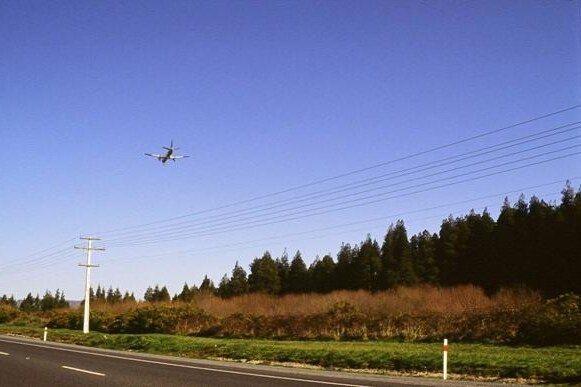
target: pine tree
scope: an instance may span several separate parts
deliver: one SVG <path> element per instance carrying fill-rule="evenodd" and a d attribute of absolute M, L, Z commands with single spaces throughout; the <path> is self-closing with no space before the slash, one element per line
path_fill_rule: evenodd
<path fill-rule="evenodd" d="M 398 220 L 395 226 L 391 225 L 386 234 L 381 250 L 381 263 L 382 261 L 380 280 L 380 285 L 382 289 L 388 289 L 400 286 L 408 286 L 417 283 L 418 279 L 413 267 L 410 244 L 407 235 L 403 220 Z"/>
<path fill-rule="evenodd" d="M 65 292 L 61 292 L 60 289 L 57 289 L 55 293 L 55 308 L 69 308 L 69 303 L 66 301 L 64 293 Z"/>
<path fill-rule="evenodd" d="M 286 247 L 281 257 L 276 259 L 276 263 L 278 270 L 278 276 L 280 280 L 280 294 L 284 294 L 289 293 L 292 286 L 289 279 L 290 268 L 287 250 L 286 251 Z"/>
<path fill-rule="evenodd" d="M 163 286 L 157 295 L 157 301 L 162 302 L 168 302 L 172 299 L 171 298 L 170 294 L 166 286 Z"/>
<path fill-rule="evenodd" d="M 343 243 L 337 256 L 337 263 L 335 273 L 335 282 L 333 288 L 336 289 L 356 289 L 356 285 L 353 280 L 352 274 L 355 251 L 351 247 L 350 243 Z"/>
<path fill-rule="evenodd" d="M 209 279 L 207 275 L 206 274 L 199 288 L 200 293 L 208 295 L 213 294 L 214 294 L 215 290 L 214 282 L 210 279 Z"/>
<path fill-rule="evenodd" d="M 40 301 L 39 296 L 33 297 L 31 293 L 28 293 L 28 294 L 25 298 L 21 303 L 20 306 L 20 310 L 26 312 L 35 312 L 40 310 Z"/>
<path fill-rule="evenodd" d="M 180 294 L 175 297 L 178 300 L 184 302 L 191 302 L 193 299 L 193 294 L 187 283 L 184 283 L 184 285 Z"/>
<path fill-rule="evenodd" d="M 49 290 L 46 290 L 44 295 L 40 301 L 40 310 L 42 311 L 46 311 L 54 309 L 56 304 L 54 296 L 52 294 Z"/>
<path fill-rule="evenodd" d="M 230 279 L 227 274 L 224 274 L 220 281 L 218 288 L 216 289 L 216 293 L 219 297 L 224 298 L 229 298 L 232 296 L 230 292 L 231 290 Z"/>
<path fill-rule="evenodd" d="M 438 238 L 437 234 L 431 234 L 427 229 L 422 232 L 413 236 L 410 240 L 410 247 L 414 270 L 418 276 L 418 280 L 420 283 L 439 284 L 439 270 L 436 263 L 436 247 L 438 242 Z"/>
<path fill-rule="evenodd" d="M 290 265 L 288 277 L 288 284 L 287 291 L 290 293 L 306 293 L 310 291 L 309 286 L 309 275 L 308 270 L 305 263 L 302 258 L 300 251 L 297 251 Z"/>
<path fill-rule="evenodd" d="M 309 268 L 309 275 L 311 279 L 311 289 L 318 293 L 328 293 L 334 290 L 335 280 L 335 271 L 336 265 L 333 259 L 330 255 L 326 255 L 319 261 L 318 256 Z"/>
<path fill-rule="evenodd" d="M 4 294 L 0 300 L 0 305 L 5 305 L 10 306 L 15 308 L 17 307 L 17 303 L 12 294 L 10 298 L 9 298 Z"/>
<path fill-rule="evenodd" d="M 251 292 L 262 292 L 272 294 L 280 294 L 281 286 L 278 267 L 276 263 L 272 258 L 268 251 L 264 253 L 263 258 L 255 258 L 250 266 L 250 274 L 248 280 L 249 287 Z"/>
<path fill-rule="evenodd" d="M 144 294 L 144 300 L 148 302 L 153 302 L 155 301 L 154 296 L 154 291 L 152 287 L 150 285 L 146 290 Z"/>
<path fill-rule="evenodd" d="M 380 254 L 379 244 L 368 235 L 366 240 L 360 244 L 359 248 L 354 251 L 351 274 L 354 288 L 357 289 L 365 289 L 370 291 L 374 291 L 380 289 L 380 276 L 382 264 Z"/>
<path fill-rule="evenodd" d="M 126 291 L 123 296 L 123 300 L 122 298 L 123 303 L 135 303 L 136 301 L 133 291 L 131 294 L 127 291 Z"/>

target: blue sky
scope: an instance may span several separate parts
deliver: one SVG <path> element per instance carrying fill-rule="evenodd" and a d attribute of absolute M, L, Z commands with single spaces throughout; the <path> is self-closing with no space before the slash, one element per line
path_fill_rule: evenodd
<path fill-rule="evenodd" d="M 141 298 L 148 285 L 167 285 L 173 295 L 186 283 L 198 285 L 206 273 L 217 284 L 223 274 L 230 274 L 237 260 L 246 270 L 251 260 L 269 250 L 274 257 L 300 250 L 308 265 L 317 255 L 336 254 L 342 243 L 359 243 L 369 234 L 381 242 L 389 224 L 403 218 L 410 236 L 425 229 L 436 233 L 443 218 L 489 207 L 494 217 L 507 194 L 514 202 L 520 192 L 556 201 L 567 178 L 577 187 L 581 182 L 579 147 L 581 112 L 579 107 L 513 127 L 507 127 L 581 104 L 581 20 L 580 1 L 207 1 L 71 2 L 14 1 L 0 3 L 0 161 L 0 293 L 19 297 L 60 288 L 69 299 L 82 299 L 84 279 L 82 251 L 74 249 L 81 235 L 100 236 L 106 252 L 95 254 L 92 284 L 129 290 Z M 189 158 L 164 166 L 143 153 L 158 153 L 173 140 Z M 524 144 L 524 138 L 569 124 L 556 135 Z M 511 141 L 514 146 L 475 158 L 468 157 Z M 464 155 L 463 159 L 440 167 L 443 159 Z M 487 133 L 491 134 L 440 149 L 435 148 Z"/>

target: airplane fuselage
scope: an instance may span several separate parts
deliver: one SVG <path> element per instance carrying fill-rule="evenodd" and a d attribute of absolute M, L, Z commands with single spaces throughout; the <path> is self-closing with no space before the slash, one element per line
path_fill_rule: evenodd
<path fill-rule="evenodd" d="M 181 156 L 174 155 L 174 151 L 178 148 L 173 148 L 173 142 L 172 140 L 170 147 L 164 147 L 162 148 L 166 150 L 166 153 L 162 155 L 161 154 L 157 154 L 145 153 L 148 157 L 149 156 L 156 158 L 164 164 L 169 160 L 173 160 L 185 158 L 190 156 L 184 155 L 179 155 Z"/>

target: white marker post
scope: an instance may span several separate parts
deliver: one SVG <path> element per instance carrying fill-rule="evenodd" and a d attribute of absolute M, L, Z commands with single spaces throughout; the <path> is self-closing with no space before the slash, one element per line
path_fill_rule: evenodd
<path fill-rule="evenodd" d="M 47 337 L 48 329 L 46 326 L 44 329 L 43 341 L 47 342 L 45 341 L 47 341 Z"/>
<path fill-rule="evenodd" d="M 446 380 L 447 378 L 447 364 L 448 344 L 448 339 L 444 339 L 443 352 L 443 379 Z"/>

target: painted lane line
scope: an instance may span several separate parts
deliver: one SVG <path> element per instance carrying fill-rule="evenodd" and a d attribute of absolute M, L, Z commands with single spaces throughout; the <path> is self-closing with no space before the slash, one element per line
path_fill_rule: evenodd
<path fill-rule="evenodd" d="M 334 382 L 322 380 L 316 380 L 312 379 L 261 374 L 253 372 L 238 371 L 200 366 L 196 366 L 177 363 L 172 363 L 152 360 L 100 353 L 64 348 L 59 348 L 41 344 L 27 343 L 0 339 L 0 342 L 8 342 L 13 344 L 43 348 L 73 353 L 77 353 L 86 355 L 124 360 L 143 363 L 154 364 L 179 368 L 202 370 L 212 372 L 245 376 L 258 377 L 268 379 L 274 379 L 292 381 L 307 383 L 329 385 L 351 387 L 369 387 L 366 385 L 352 384 L 344 382 Z"/>
<path fill-rule="evenodd" d="M 95 375 L 100 376 L 107 376 L 103 373 L 102 373 L 86 370 L 72 367 L 63 365 L 62 368 L 79 372 Z"/>
<path fill-rule="evenodd" d="M 9 356 L 9 353 L 4 352 L 0 352 L 0 355 Z"/>

